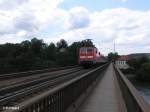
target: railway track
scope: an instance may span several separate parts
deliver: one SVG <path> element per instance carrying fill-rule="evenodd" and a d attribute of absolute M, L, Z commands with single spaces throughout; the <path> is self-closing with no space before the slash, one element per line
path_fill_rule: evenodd
<path fill-rule="evenodd" d="M 82 72 L 80 71 L 79 71 L 75 73 L 66 75 L 59 78 L 57 78 L 49 82 L 49 81 L 41 83 L 37 85 L 32 86 L 22 89 L 18 91 L 16 91 L 6 96 L 1 97 L 0 99 L 0 103 L 3 105 L 15 105 L 13 104 L 18 103 L 28 98 L 30 98 L 30 97 L 40 93 L 40 92 L 44 92 L 46 89 L 55 87 L 56 86 L 59 84 L 60 84 L 68 80 L 71 80 L 73 78 L 77 77 L 77 76 L 82 74 L 83 73 L 85 73 L 84 69 Z M 27 96 L 32 95 L 29 97 Z M 22 100 L 17 100 L 20 99 Z M 15 102 L 16 101 L 18 102 Z"/>
<path fill-rule="evenodd" d="M 73 68 L 66 72 L 63 72 L 59 74 L 52 75 L 45 77 L 44 77 L 40 79 L 30 81 L 22 84 L 14 85 L 0 89 L 0 106 L 13 105 L 17 103 L 21 102 L 21 101 L 33 96 L 40 93 L 41 92 L 45 91 L 48 88 L 52 88 L 60 84 L 79 76 L 80 75 L 84 74 L 86 72 L 90 71 L 90 69 L 84 70 L 79 67 L 75 67 L 77 68 Z"/>
<path fill-rule="evenodd" d="M 55 71 L 68 69 L 78 67 L 78 65 L 76 65 L 74 66 L 61 67 L 46 69 L 40 70 L 36 70 L 24 72 L 13 73 L 7 74 L 0 74 L 0 81 L 3 80 L 5 80 L 15 78 L 24 77 L 28 76 L 42 73 L 51 72 Z"/>
<path fill-rule="evenodd" d="M 73 68 L 62 73 L 57 72 L 59 73 L 56 75 L 57 74 L 53 75 L 55 74 L 51 75 L 53 74 L 44 77 L 42 78 L 35 79 L 27 82 L 22 82 L 22 83 L 6 87 L 0 89 L 0 105 L 4 105 L 11 101 L 13 101 L 22 97 L 29 95 L 31 93 L 35 93 L 33 92 L 39 90 L 40 87 L 44 88 L 45 85 L 45 87 L 48 86 L 48 83 L 55 84 L 53 83 L 52 82 L 61 78 L 62 77 L 64 77 L 72 73 L 74 73 L 79 71 L 82 69 L 79 67 L 76 68 Z"/>
<path fill-rule="evenodd" d="M 69 67 L 63 67 L 64 69 L 61 68 L 60 70 L 54 69 L 56 70 L 52 69 L 54 70 L 50 72 L 46 71 L 44 73 L 44 70 L 42 70 L 43 72 L 42 73 L 40 72 L 35 74 L 36 70 L 33 74 L 28 73 L 30 74 L 27 74 L 28 72 L 27 73 L 26 71 L 26 76 L 21 76 L 23 75 L 20 73 L 17 73 L 17 76 L 13 77 L 13 78 L 8 77 L 10 78 L 5 79 L 7 76 L 2 79 L 0 79 L 0 89 L 5 88 L 3 87 L 7 87 L 11 85 L 12 87 L 12 85 L 16 85 L 24 82 L 24 83 L 34 80 L 40 79 L 44 77 L 46 77 L 50 75 L 56 75 L 60 73 L 58 72 L 62 73 L 60 72 L 65 72 L 67 70 L 78 68 L 82 68 L 78 66 L 71 66 Z M 18 76 L 20 74 L 22 75 L 20 76 Z"/>

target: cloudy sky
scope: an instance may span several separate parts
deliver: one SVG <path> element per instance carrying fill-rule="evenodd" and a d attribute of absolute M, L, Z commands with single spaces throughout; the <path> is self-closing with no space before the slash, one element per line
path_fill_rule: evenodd
<path fill-rule="evenodd" d="M 120 54 L 124 54 L 146 52 L 150 52 L 150 0 L 0 0 L 0 44 L 8 42 L 15 43 L 20 42 L 27 39 L 29 40 L 34 37 L 38 37 L 38 38 L 43 40 L 48 43 L 52 42 L 56 42 L 62 38 L 66 40 L 70 44 L 75 41 L 78 41 L 89 38 L 92 40 L 99 49 L 105 55 L 113 50 L 114 41 L 116 45 L 116 51 Z"/>

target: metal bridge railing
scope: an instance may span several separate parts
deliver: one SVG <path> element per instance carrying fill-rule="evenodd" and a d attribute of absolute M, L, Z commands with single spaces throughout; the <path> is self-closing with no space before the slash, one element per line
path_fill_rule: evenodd
<path fill-rule="evenodd" d="M 4 112 L 65 112 L 67 108 L 77 100 L 82 93 L 84 93 L 87 88 L 99 77 L 101 72 L 109 65 L 107 64 L 104 65 L 93 70 L 69 81 L 54 88 L 42 94 L 29 99 L 29 100 L 19 104 L 15 106 L 19 108 L 18 110 L 7 110 Z"/>
<path fill-rule="evenodd" d="M 150 106 L 143 98 L 136 89 L 131 83 L 124 75 L 119 69 L 118 67 L 114 65 L 114 68 L 117 76 L 117 80 L 118 80 L 121 91 L 122 94 L 127 108 L 127 112 L 150 112 Z"/>

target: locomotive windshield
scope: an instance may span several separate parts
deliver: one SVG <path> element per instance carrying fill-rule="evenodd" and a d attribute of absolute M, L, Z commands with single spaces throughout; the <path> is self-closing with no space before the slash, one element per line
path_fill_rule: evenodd
<path fill-rule="evenodd" d="M 82 53 L 90 53 L 94 50 L 91 48 L 81 48 L 80 51 Z"/>
<path fill-rule="evenodd" d="M 93 49 L 92 48 L 88 48 L 87 51 L 88 53 L 93 51 Z"/>
<path fill-rule="evenodd" d="M 86 53 L 86 48 L 81 48 L 80 52 L 85 53 Z"/>

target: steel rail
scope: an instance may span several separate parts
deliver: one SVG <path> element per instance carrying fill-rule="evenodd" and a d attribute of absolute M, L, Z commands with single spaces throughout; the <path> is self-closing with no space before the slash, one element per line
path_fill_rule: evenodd
<path fill-rule="evenodd" d="M 25 97 L 28 95 L 30 95 L 37 92 L 37 91 L 41 91 L 46 89 L 47 88 L 54 87 L 59 84 L 71 79 L 77 76 L 83 72 L 87 72 L 85 71 L 77 71 L 70 74 L 67 74 L 63 75 L 60 77 L 55 78 L 55 79 L 44 82 L 30 87 L 28 87 L 24 89 L 17 91 L 16 91 L 12 93 L 7 95 L 0 98 L 0 103 L 1 105 L 5 105 L 7 104 L 8 106 L 8 102 L 10 105 L 10 102 L 15 101 L 17 101 L 17 99 Z"/>
<path fill-rule="evenodd" d="M 24 88 L 25 87 L 34 85 L 39 83 L 42 82 L 49 80 L 50 80 L 54 79 L 63 75 L 72 73 L 81 69 L 82 68 L 72 68 L 74 69 L 70 69 L 69 71 L 66 71 L 62 73 L 60 73 L 56 75 L 49 75 L 45 77 L 41 78 L 37 77 L 39 78 L 30 81 L 21 83 L 14 85 L 11 86 L 11 85 L 0 89 L 0 95 L 1 95 L 11 92 L 18 90 L 16 89 Z"/>
<path fill-rule="evenodd" d="M 0 81 L 0 90 L 4 88 L 9 88 L 11 86 L 16 86 L 20 84 L 29 82 L 35 80 L 36 80 L 49 76 L 55 75 L 56 76 L 58 74 L 73 70 L 78 68 L 82 68 L 80 67 L 74 67 L 76 68 L 72 68 L 60 70 L 50 72 L 42 73 L 37 73 L 36 75 L 32 75 L 24 77 L 17 78 L 13 79 L 4 80 Z"/>
<path fill-rule="evenodd" d="M 98 67 L 88 72 L 78 76 L 79 77 L 76 77 L 51 89 L 49 89 L 46 91 L 36 96 L 22 102 L 14 106 L 19 107 L 19 110 L 5 110 L 4 112 L 40 112 L 64 112 L 68 107 L 72 103 L 93 83 L 100 75 L 98 74 L 100 73 L 103 71 L 104 71 L 108 64 L 105 64 L 105 65 Z"/>
<path fill-rule="evenodd" d="M 71 66 L 63 67 L 52 68 L 40 70 L 35 70 L 24 72 L 13 73 L 7 74 L 0 74 L 0 80 L 3 80 L 11 78 L 25 77 L 27 76 L 41 73 L 50 72 L 59 70 L 63 70 L 71 68 L 78 67 L 76 64 L 75 66 Z"/>
<path fill-rule="evenodd" d="M 76 69 L 71 69 L 68 71 L 66 71 L 62 73 L 60 73 L 56 75 L 52 75 L 39 79 L 35 79 L 25 83 L 23 81 L 23 83 L 11 86 L 10 86 L 3 88 L 0 89 L 0 95 L 1 95 L 0 99 L 1 99 L 6 96 L 9 96 L 11 93 L 21 89 L 36 85 L 43 82 L 50 81 L 54 79 L 58 78 L 64 75 L 70 74 L 81 70 L 81 68 L 74 68 Z"/>

